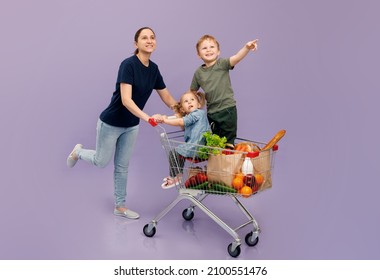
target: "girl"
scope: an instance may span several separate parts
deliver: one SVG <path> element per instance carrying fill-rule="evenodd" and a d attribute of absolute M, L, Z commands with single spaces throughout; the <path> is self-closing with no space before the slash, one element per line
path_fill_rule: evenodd
<path fill-rule="evenodd" d="M 67 164 L 70 168 L 74 166 L 79 159 L 86 161 L 98 167 L 104 167 L 109 163 L 114 153 L 114 191 L 115 203 L 114 214 L 120 216 L 132 219 L 139 219 L 139 214 L 125 207 L 127 178 L 129 161 L 137 137 L 140 120 L 148 121 L 151 116 L 142 111 L 154 88 L 164 103 L 169 107 L 173 107 L 176 103 L 174 99 L 167 89 L 158 67 L 155 63 L 150 60 L 150 57 L 156 48 L 156 37 L 154 31 L 148 27 L 142 27 L 136 33 L 134 39 L 136 49 L 134 55 L 124 60 L 121 64 L 119 70 L 116 84 L 116 88 L 112 96 L 111 101 L 107 108 L 100 115 L 97 125 L 96 150 L 92 150 L 84 149 L 81 144 L 77 144 L 67 159 Z M 162 115 L 153 115 L 152 117 L 158 122 L 162 122 Z"/>
<path fill-rule="evenodd" d="M 174 107 L 177 118 L 169 118 L 164 115 L 163 123 L 174 126 L 179 126 L 184 128 L 184 140 L 187 144 L 182 144 L 171 151 L 169 156 L 170 168 L 170 176 L 165 178 L 161 188 L 170 188 L 178 185 L 184 164 L 186 158 L 193 158 L 195 155 L 195 149 L 191 149 L 191 144 L 202 144 L 203 138 L 203 133 L 209 130 L 209 126 L 206 112 L 200 109 L 205 105 L 205 95 L 200 92 L 192 92 L 190 91 L 183 94 L 179 103 Z"/>

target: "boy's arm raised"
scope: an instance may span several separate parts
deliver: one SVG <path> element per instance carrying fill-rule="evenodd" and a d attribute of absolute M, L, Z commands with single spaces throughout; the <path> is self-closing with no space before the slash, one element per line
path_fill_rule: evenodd
<path fill-rule="evenodd" d="M 242 49 L 241 49 L 234 55 L 230 57 L 230 63 L 232 67 L 236 65 L 238 63 L 247 55 L 249 51 L 256 51 L 257 49 L 257 45 L 258 39 L 255 39 L 255 40 L 247 42 Z"/>

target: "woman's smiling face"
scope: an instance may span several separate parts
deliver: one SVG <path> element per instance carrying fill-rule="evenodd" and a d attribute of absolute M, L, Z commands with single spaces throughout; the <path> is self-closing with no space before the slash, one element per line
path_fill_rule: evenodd
<path fill-rule="evenodd" d="M 155 35 L 153 31 L 149 29 L 143 29 L 140 34 L 137 40 L 137 42 L 135 42 L 135 46 L 139 51 L 140 52 L 151 53 L 155 50 L 156 46 L 156 42 Z"/>

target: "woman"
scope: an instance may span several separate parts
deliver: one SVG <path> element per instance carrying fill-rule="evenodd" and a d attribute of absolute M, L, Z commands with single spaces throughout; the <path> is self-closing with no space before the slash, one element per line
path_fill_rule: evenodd
<path fill-rule="evenodd" d="M 97 129 L 96 150 L 85 150 L 81 144 L 77 144 L 67 159 L 67 164 L 70 168 L 74 166 L 79 159 L 87 161 L 98 167 L 105 167 L 109 162 L 114 154 L 114 189 L 115 205 L 114 214 L 120 216 L 132 219 L 139 219 L 139 214 L 125 207 L 127 178 L 129 161 L 138 133 L 140 119 L 148 122 L 149 118 L 153 118 L 158 122 L 163 122 L 163 117 L 158 114 L 151 116 L 142 111 L 154 88 L 164 103 L 172 109 L 176 102 L 167 89 L 157 65 L 149 59 L 156 47 L 156 40 L 154 31 L 148 27 L 143 27 L 136 32 L 134 40 L 136 49 L 134 55 L 126 59 L 121 63 L 118 74 L 116 85 L 116 89 L 109 105 L 100 115 L 97 125 Z"/>

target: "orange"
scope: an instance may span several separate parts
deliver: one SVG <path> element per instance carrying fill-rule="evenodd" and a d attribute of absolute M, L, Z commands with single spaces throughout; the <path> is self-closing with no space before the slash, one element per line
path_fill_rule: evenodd
<path fill-rule="evenodd" d="M 241 178 L 243 180 L 245 176 L 244 174 L 240 172 L 241 173 L 237 173 L 235 176 L 235 178 Z"/>
<path fill-rule="evenodd" d="M 242 178 L 238 177 L 235 177 L 232 182 L 232 186 L 236 189 L 238 190 L 244 186 L 244 182 Z"/>
<path fill-rule="evenodd" d="M 251 196 L 253 191 L 252 191 L 251 187 L 244 185 L 246 186 L 244 186 L 240 189 L 240 193 L 241 193 L 243 197 L 247 197 Z"/>
<path fill-rule="evenodd" d="M 254 177 L 255 175 L 255 181 L 258 186 L 259 186 L 263 183 L 264 179 L 263 175 L 259 174 L 255 174 Z"/>

